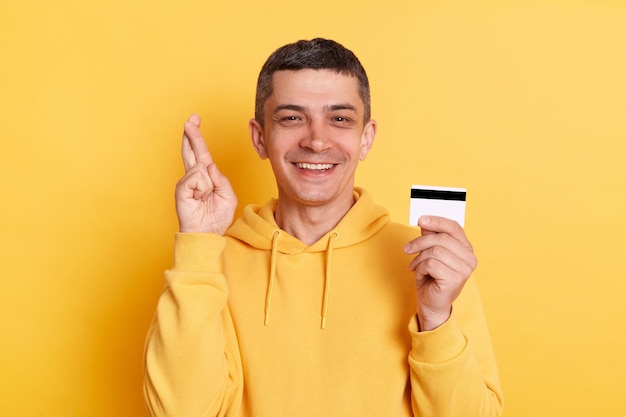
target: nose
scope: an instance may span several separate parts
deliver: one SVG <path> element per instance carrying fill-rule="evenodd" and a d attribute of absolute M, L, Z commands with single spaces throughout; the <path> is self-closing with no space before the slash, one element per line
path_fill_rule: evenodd
<path fill-rule="evenodd" d="M 324 122 L 319 120 L 311 120 L 308 124 L 300 143 L 302 147 L 308 148 L 315 152 L 321 152 L 332 147 L 332 142 L 330 136 L 330 131 L 326 127 Z"/>

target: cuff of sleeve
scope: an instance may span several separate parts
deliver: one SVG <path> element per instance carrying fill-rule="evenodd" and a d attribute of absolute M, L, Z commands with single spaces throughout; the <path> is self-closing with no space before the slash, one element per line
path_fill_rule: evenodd
<path fill-rule="evenodd" d="M 435 364 L 445 362 L 456 357 L 466 348 L 467 340 L 457 325 L 454 313 L 454 311 L 450 318 L 442 325 L 436 329 L 431 331 L 418 332 L 417 318 L 413 317 L 409 324 L 409 328 L 412 338 L 412 348 L 411 355 L 412 359 L 418 362 Z"/>
<path fill-rule="evenodd" d="M 173 270 L 202 271 L 221 271 L 221 255 L 225 245 L 225 238 L 221 235 L 205 233 L 177 233 L 175 236 Z"/>

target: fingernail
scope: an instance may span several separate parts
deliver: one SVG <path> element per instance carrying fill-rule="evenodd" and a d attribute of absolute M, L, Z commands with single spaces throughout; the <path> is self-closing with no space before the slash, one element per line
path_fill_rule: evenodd
<path fill-rule="evenodd" d="M 426 225 L 430 223 L 430 218 L 427 216 L 423 216 L 419 219 L 418 223 L 424 225 Z"/>

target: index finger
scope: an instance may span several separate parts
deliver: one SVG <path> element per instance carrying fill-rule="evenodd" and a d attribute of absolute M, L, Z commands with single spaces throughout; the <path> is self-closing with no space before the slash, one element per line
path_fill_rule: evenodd
<path fill-rule="evenodd" d="M 186 172 L 198 163 L 205 165 L 212 163 L 212 159 L 205 142 L 199 129 L 201 120 L 199 116 L 194 114 L 188 120 L 185 124 L 182 142 L 182 157 Z"/>
<path fill-rule="evenodd" d="M 436 216 L 427 215 L 419 217 L 417 225 L 421 227 L 423 235 L 433 233 L 445 233 L 451 236 L 463 244 L 463 245 L 471 248 L 472 246 L 467 237 L 462 227 L 455 221 L 447 218 Z"/>

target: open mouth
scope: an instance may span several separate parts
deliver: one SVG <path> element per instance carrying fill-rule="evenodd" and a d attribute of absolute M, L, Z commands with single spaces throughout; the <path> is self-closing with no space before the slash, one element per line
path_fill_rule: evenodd
<path fill-rule="evenodd" d="M 298 162 L 294 164 L 298 167 L 298 168 L 316 171 L 325 171 L 334 167 L 334 164 L 326 163 L 306 163 Z"/>

